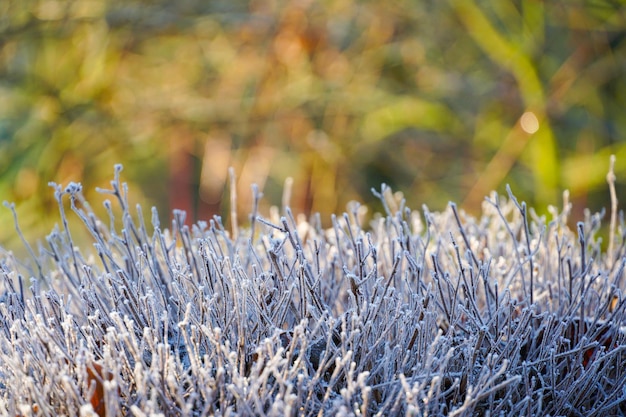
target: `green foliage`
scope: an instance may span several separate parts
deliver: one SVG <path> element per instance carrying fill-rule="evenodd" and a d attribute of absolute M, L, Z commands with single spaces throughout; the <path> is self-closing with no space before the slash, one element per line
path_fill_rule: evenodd
<path fill-rule="evenodd" d="M 303 1 L 200 1 L 6 0 L 0 6 L 0 194 L 19 205 L 25 230 L 39 236 L 54 221 L 47 215 L 54 203 L 46 197 L 47 179 L 63 182 L 80 179 L 91 184 L 105 185 L 110 165 L 123 161 L 129 168 L 129 180 L 146 194 L 135 197 L 164 209 L 185 208 L 193 219 L 225 212 L 222 202 L 227 166 L 234 166 L 239 175 L 240 212 L 246 212 L 251 205 L 250 183 L 257 182 L 272 202 L 277 204 L 285 177 L 294 176 L 292 205 L 302 211 L 328 214 L 344 208 L 351 199 L 373 202 L 369 189 L 383 181 L 403 191 L 410 204 L 442 208 L 448 200 L 462 201 L 466 209 L 476 212 L 484 195 L 508 182 L 541 210 L 567 188 L 577 209 L 606 206 L 604 169 L 607 154 L 625 155 L 626 91 L 624 72 L 626 13 L 620 1 L 492 1 L 472 0 L 378 2 L 353 0 Z M 518 124 L 523 113 L 532 112 L 540 123 L 537 132 L 529 135 Z M 7 232 L 0 231 L 0 242 L 9 238 Z M 0 213 L 2 222 L 11 214 Z"/>

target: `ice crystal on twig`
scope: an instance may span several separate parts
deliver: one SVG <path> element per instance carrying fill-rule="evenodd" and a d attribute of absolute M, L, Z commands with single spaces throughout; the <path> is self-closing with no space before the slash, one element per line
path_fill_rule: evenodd
<path fill-rule="evenodd" d="M 238 223 L 233 210 L 230 232 L 219 217 L 187 227 L 185 212 L 175 211 L 170 229 L 162 229 L 155 209 L 149 227 L 139 206 L 134 213 L 128 203 L 128 188 L 120 181 L 121 166 L 116 166 L 111 188 L 100 191 L 114 201 L 104 201 L 109 219 L 98 219 L 83 197 L 80 184 L 53 185 L 62 224 L 47 237 L 37 253 L 28 246 L 32 261 L 22 264 L 6 253 L 0 263 L 0 409 L 9 415 L 257 416 L 386 415 L 623 415 L 626 411 L 623 387 L 626 383 L 623 279 L 625 238 L 623 221 L 616 227 L 616 196 L 612 208 L 609 252 L 603 254 L 599 237 L 600 215 L 587 215 L 574 231 L 567 227 L 570 208 L 566 198 L 562 212 L 551 207 L 552 219 L 539 217 L 508 190 L 508 199 L 494 194 L 484 202 L 482 218 L 472 218 L 452 204 L 441 213 L 411 211 L 386 185 L 376 192 L 385 210 L 365 225 L 362 208 L 354 203 L 344 215 L 332 216 L 332 228 L 323 229 L 319 218 L 293 217 L 286 196 L 283 209 L 266 219 L 257 212 L 260 193 L 255 187 L 249 230 Z M 93 246 L 75 246 L 67 216 L 78 217 L 91 236 Z"/>

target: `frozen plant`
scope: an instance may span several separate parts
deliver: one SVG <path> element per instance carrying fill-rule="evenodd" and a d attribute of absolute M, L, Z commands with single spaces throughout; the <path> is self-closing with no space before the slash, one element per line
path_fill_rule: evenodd
<path fill-rule="evenodd" d="M 385 209 L 365 225 L 364 208 L 354 203 L 345 214 L 332 218 L 332 227 L 324 229 L 319 218 L 294 217 L 287 206 L 264 219 L 257 211 L 260 194 L 255 190 L 249 228 L 243 229 L 234 216 L 228 231 L 219 217 L 187 227 L 184 212 L 174 211 L 170 230 L 162 229 L 155 209 L 148 228 L 141 209 L 130 210 L 126 185 L 120 182 L 121 166 L 116 166 L 110 189 L 100 191 L 116 202 L 104 201 L 109 219 L 99 220 L 82 197 L 80 184 L 54 185 L 62 223 L 31 254 L 31 260 L 20 262 L 5 251 L 0 266 L 2 297 L 0 303 L 0 411 L 8 416 L 388 416 L 399 415 L 422 416 L 581 416 L 626 414 L 625 300 L 624 285 L 626 230 L 614 196 L 608 250 L 604 252 L 599 234 L 602 214 L 586 214 L 573 231 L 568 226 L 571 207 L 565 194 L 563 209 L 550 208 L 551 219 L 541 218 L 509 192 L 506 198 L 493 194 L 485 200 L 481 218 L 472 218 L 452 204 L 441 213 L 411 211 L 386 185 L 376 192 Z M 76 247 L 67 218 L 75 215 L 90 233 L 93 245 Z M 613 191 L 612 167 L 609 184 Z"/>

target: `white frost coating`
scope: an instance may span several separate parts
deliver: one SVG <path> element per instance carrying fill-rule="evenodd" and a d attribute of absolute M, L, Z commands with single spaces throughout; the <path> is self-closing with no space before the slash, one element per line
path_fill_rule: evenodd
<path fill-rule="evenodd" d="M 35 415 L 35 409 L 47 415 L 96 415 L 90 399 L 103 390 L 108 413 L 139 416 L 180 415 L 455 415 L 571 415 L 572 410 L 596 409 L 607 415 L 626 414 L 621 403 L 626 376 L 615 368 L 623 363 L 624 311 L 624 261 L 609 263 L 597 239 L 599 216 L 587 216 L 580 231 L 567 228 L 566 215 L 552 208 L 552 223 L 530 218 L 524 204 L 509 198 L 489 197 L 482 218 L 473 218 L 452 205 L 442 213 L 406 211 L 400 195 L 385 188 L 379 192 L 387 212 L 364 225 L 363 209 L 354 204 L 349 214 L 335 216 L 329 231 L 299 215 L 281 217 L 275 209 L 267 221 L 254 212 L 256 235 L 240 226 L 235 240 L 218 217 L 190 228 L 178 224 L 184 214 L 176 212 L 175 230 L 160 230 L 156 211 L 150 228 L 128 211 L 127 195 L 117 168 L 107 206 L 114 219 L 92 220 L 88 207 L 74 205 L 68 214 L 82 219 L 94 242 L 78 247 L 64 227 L 50 234 L 39 257 L 34 257 L 28 270 L 5 252 L 0 262 L 0 415 Z M 80 185 L 54 188 L 64 209 L 69 193 L 80 203 Z M 614 247 L 614 259 L 624 259 L 623 246 Z"/>

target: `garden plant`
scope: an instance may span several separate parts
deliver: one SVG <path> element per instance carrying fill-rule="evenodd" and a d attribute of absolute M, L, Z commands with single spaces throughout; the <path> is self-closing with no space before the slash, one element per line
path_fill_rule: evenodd
<path fill-rule="evenodd" d="M 60 225 L 35 246 L 23 239 L 31 259 L 19 259 L 3 249 L 0 266 L 0 413 L 11 416 L 444 416 L 605 416 L 626 414 L 626 379 L 624 269 L 626 265 L 626 226 L 616 204 L 612 159 L 607 180 L 613 203 L 607 212 L 608 227 L 602 228 L 604 213 L 585 212 L 584 219 L 571 219 L 571 205 L 565 192 L 561 208 L 549 207 L 549 216 L 540 216 L 508 190 L 504 197 L 493 193 L 483 201 L 481 217 L 472 217 L 452 203 L 441 213 L 407 208 L 403 196 L 384 185 L 374 192 L 385 211 L 370 216 L 365 207 L 352 202 L 345 213 L 326 219 L 291 213 L 287 186 L 282 207 L 259 213 L 260 191 L 253 186 L 251 216 L 243 223 L 234 210 L 226 221 L 217 216 L 190 226 L 183 211 L 173 211 L 171 225 L 163 226 L 154 208 L 148 221 L 140 206 L 131 208 L 118 164 L 110 189 L 102 189 L 107 218 L 98 218 L 83 196 L 81 184 L 52 185 L 60 213 Z M 69 217 L 79 219 L 91 236 L 91 243 L 76 242 Z M 18 213 L 9 203 L 15 217 L 16 233 L 21 236 Z"/>

